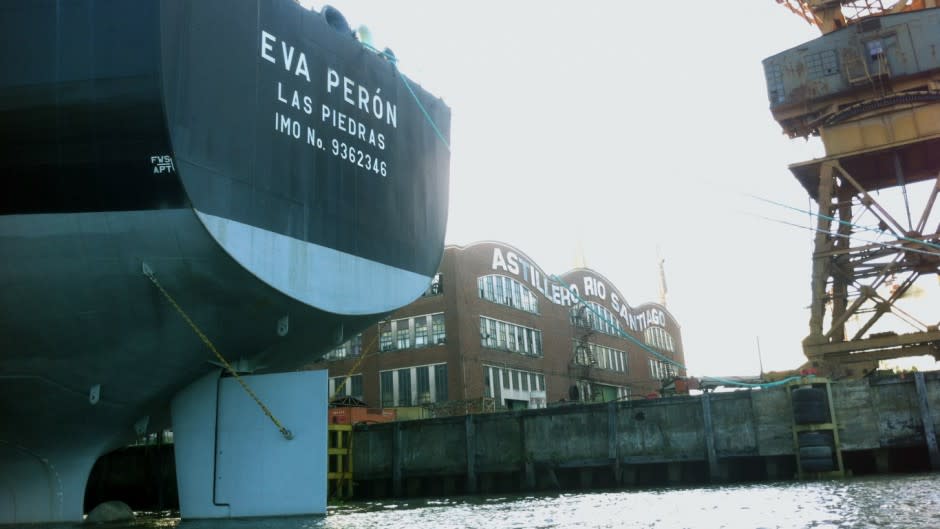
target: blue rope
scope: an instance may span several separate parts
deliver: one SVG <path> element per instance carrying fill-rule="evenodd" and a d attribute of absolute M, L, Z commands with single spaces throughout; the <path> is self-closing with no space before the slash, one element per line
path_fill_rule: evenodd
<path fill-rule="evenodd" d="M 450 152 L 450 147 L 449 143 L 440 130 L 422 103 L 406 78 L 397 67 L 398 61 L 397 57 L 385 51 L 381 51 L 366 43 L 360 41 L 361 45 L 365 48 L 381 56 L 390 62 L 395 68 L 395 72 L 411 95 L 426 119 L 438 137 L 444 145 L 448 152 Z"/>
<path fill-rule="evenodd" d="M 687 369 L 687 367 L 671 359 L 652 349 L 629 334 L 624 332 L 616 323 L 610 321 L 597 311 L 589 304 L 582 299 L 577 291 L 571 289 L 571 286 L 556 275 L 552 274 L 551 278 L 558 283 L 562 285 L 585 307 L 589 310 L 602 321 L 606 323 L 616 330 L 619 336 L 629 340 L 649 354 L 665 362 L 675 366 L 681 369 Z M 802 376 L 792 376 L 782 380 L 766 383 L 757 383 L 759 384 L 741 382 L 719 377 L 700 377 L 720 382 L 723 385 L 727 385 L 754 388 L 770 388 L 785 385 L 793 381 L 803 378 Z"/>
<path fill-rule="evenodd" d="M 450 145 L 433 120 L 421 102 L 404 75 L 399 72 L 397 68 L 395 69 L 399 77 L 414 99 L 420 109 L 438 137 L 450 153 Z"/>
<path fill-rule="evenodd" d="M 796 375 L 778 381 L 763 383 L 749 383 L 731 380 L 720 377 L 706 376 L 708 377 L 700 377 L 703 379 L 713 380 L 719 382 L 723 385 L 734 385 L 743 387 L 760 388 L 768 388 L 782 386 L 790 383 L 791 382 L 805 378 L 812 378 L 816 375 L 806 375 L 805 377 L 801 375 Z"/>
<path fill-rule="evenodd" d="M 833 237 L 849 239 L 868 244 L 883 247 L 881 248 L 922 254 L 932 256 L 940 256 L 940 252 L 934 252 L 913 248 L 896 246 L 890 243 L 867 239 L 847 234 L 843 234 L 836 232 L 831 233 L 823 230 L 761 215 L 755 214 L 748 214 L 749 215 L 761 219 L 805 230 L 828 235 Z M 929 244 L 925 240 L 925 244 Z"/>
<path fill-rule="evenodd" d="M 879 233 L 886 231 L 879 228 L 860 225 L 847 221 L 825 215 L 821 213 L 817 213 L 792 206 L 753 194 L 744 193 L 745 196 L 774 205 L 827 220 L 851 227 L 861 231 L 865 231 Z M 940 244 L 936 244 L 929 241 L 911 238 L 903 235 L 899 235 L 898 240 L 919 244 L 940 250 Z M 873 243 L 877 245 L 882 243 Z"/>

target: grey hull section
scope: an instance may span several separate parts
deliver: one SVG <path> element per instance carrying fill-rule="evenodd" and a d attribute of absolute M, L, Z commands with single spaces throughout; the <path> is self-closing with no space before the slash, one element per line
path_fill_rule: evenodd
<path fill-rule="evenodd" d="M 99 455 L 133 440 L 142 425 L 151 431 L 168 425 L 168 404 L 174 393 L 215 367 L 214 355 L 141 270 L 146 262 L 164 288 L 227 359 L 262 372 L 290 370 L 375 320 L 378 315 L 344 316 L 322 311 L 294 299 L 258 280 L 218 245 L 192 209 L 158 211 L 0 216 L 0 245 L 4 250 L 0 294 L 0 388 L 0 522 L 10 522 L 18 504 L 21 516 L 34 495 L 28 482 L 40 479 L 39 487 L 54 487 L 43 497 L 54 516 L 43 521 L 78 519 L 88 470 Z"/>
<path fill-rule="evenodd" d="M 169 402 L 176 393 L 216 366 L 213 354 L 143 271 L 148 270 L 226 358 L 255 373 L 291 370 L 332 348 L 384 315 L 418 298 L 440 264 L 447 213 L 450 109 L 399 72 L 395 64 L 292 0 L 0 1 L 0 31 L 16 46 L 0 46 L 0 331 L 0 522 L 79 520 L 86 476 L 96 457 L 140 434 L 169 426 Z"/>

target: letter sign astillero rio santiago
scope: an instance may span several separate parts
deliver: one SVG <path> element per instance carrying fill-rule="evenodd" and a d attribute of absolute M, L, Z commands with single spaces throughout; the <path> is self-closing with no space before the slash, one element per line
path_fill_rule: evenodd
<path fill-rule="evenodd" d="M 569 285 L 570 290 L 559 284 L 552 282 L 547 274 L 511 250 L 504 252 L 500 247 L 494 247 L 491 265 L 492 271 L 501 271 L 519 277 L 521 281 L 530 285 L 552 303 L 568 307 L 573 306 L 581 295 L 577 285 L 573 284 Z M 584 298 L 595 298 L 608 302 L 613 314 L 619 316 L 625 326 L 635 331 L 642 331 L 650 325 L 667 326 L 665 311 L 654 307 L 640 312 L 633 312 L 612 289 L 609 293 L 608 287 L 602 280 L 586 274 L 583 279 Z"/>

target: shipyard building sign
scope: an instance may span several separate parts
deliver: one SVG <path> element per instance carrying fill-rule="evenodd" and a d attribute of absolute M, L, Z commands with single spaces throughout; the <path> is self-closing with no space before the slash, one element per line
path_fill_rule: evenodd
<path fill-rule="evenodd" d="M 584 275 L 580 284 L 572 283 L 566 286 L 554 281 L 535 265 L 511 250 L 504 252 L 500 247 L 494 247 L 491 266 L 492 270 L 511 274 L 516 276 L 539 292 L 554 304 L 570 307 L 582 300 L 593 298 L 603 301 L 628 329 L 640 332 L 653 325 L 665 327 L 667 321 L 665 312 L 655 307 L 640 311 L 635 310 L 628 306 L 613 289 L 608 287 L 601 279 L 588 275 Z"/>

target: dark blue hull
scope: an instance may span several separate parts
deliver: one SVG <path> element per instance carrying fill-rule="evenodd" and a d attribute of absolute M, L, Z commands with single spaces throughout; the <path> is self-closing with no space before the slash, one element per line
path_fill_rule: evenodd
<path fill-rule="evenodd" d="M 142 272 L 146 266 L 227 359 L 255 372 L 295 369 L 419 296 L 430 283 L 442 256 L 447 209 L 449 151 L 424 112 L 447 137 L 450 112 L 444 104 L 401 76 L 392 63 L 326 23 L 323 16 L 288 0 L 0 1 L 0 29 L 7 43 L 0 47 L 0 403 L 0 523 L 73 520 L 79 517 L 87 474 L 98 455 L 133 438 L 140 423 L 149 431 L 167 426 L 167 404 L 174 393 L 216 367 L 211 352 Z"/>

